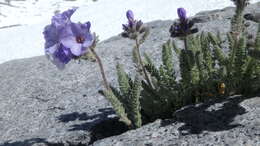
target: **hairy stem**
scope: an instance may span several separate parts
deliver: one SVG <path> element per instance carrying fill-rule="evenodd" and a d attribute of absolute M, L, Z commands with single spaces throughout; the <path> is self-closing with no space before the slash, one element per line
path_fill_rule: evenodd
<path fill-rule="evenodd" d="M 107 79 L 105 75 L 104 68 L 102 62 L 100 58 L 97 54 L 93 48 L 90 49 L 93 54 L 95 57 L 100 68 L 101 74 L 103 79 L 104 85 L 107 90 L 110 90 L 109 83 L 108 85 Z"/>
<path fill-rule="evenodd" d="M 135 39 L 137 52 L 138 56 L 138 60 L 140 61 L 140 64 L 144 73 L 146 79 L 149 85 L 153 90 L 154 88 L 151 82 L 147 72 L 144 66 L 140 53 L 140 45 L 138 41 L 138 38 Z"/>

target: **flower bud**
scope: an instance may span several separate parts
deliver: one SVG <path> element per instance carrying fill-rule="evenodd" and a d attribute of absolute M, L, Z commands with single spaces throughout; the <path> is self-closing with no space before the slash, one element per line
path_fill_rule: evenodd
<path fill-rule="evenodd" d="M 130 21 L 134 21 L 134 15 L 132 11 L 130 10 L 128 10 L 126 14 L 127 19 Z"/>
<path fill-rule="evenodd" d="M 122 24 L 123 33 L 121 34 L 123 38 L 124 37 L 132 39 L 136 39 L 139 35 L 144 33 L 145 31 L 146 33 L 146 27 L 144 26 L 142 21 L 140 19 L 139 21 L 134 19 L 134 15 L 132 11 L 130 10 L 129 9 L 126 13 L 126 16 L 128 20 L 128 23 L 126 24 Z"/>
<path fill-rule="evenodd" d="M 171 33 L 171 37 L 184 37 L 191 34 L 198 32 L 198 29 L 196 28 L 192 28 L 194 24 L 195 23 L 191 20 L 188 20 L 187 16 L 186 15 L 186 10 L 183 8 L 178 8 L 177 11 L 179 17 L 179 21 L 175 22 L 174 23 L 170 28 L 169 32 Z"/>
<path fill-rule="evenodd" d="M 177 9 L 177 13 L 178 15 L 180 20 L 183 21 L 187 19 L 186 12 L 187 11 L 183 8 L 179 8 Z"/>

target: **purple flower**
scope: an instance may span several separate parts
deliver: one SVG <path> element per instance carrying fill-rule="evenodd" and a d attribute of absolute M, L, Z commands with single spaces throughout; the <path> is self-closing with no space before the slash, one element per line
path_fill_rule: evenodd
<path fill-rule="evenodd" d="M 179 8 L 177 9 L 177 13 L 178 15 L 180 20 L 183 21 L 187 19 L 186 12 L 187 11 L 183 8 Z"/>
<path fill-rule="evenodd" d="M 135 39 L 137 36 L 137 35 L 142 33 L 146 31 L 148 29 L 143 26 L 143 22 L 140 20 L 138 21 L 134 19 L 134 15 L 132 11 L 130 10 L 129 9 L 126 13 L 126 16 L 128 20 L 128 23 L 126 24 L 122 24 L 122 27 L 124 31 L 122 34 L 123 37 L 126 37 L 131 39 Z"/>
<path fill-rule="evenodd" d="M 70 9 L 60 14 L 61 13 L 58 13 L 54 16 L 53 16 L 51 21 L 52 23 L 44 28 L 44 32 L 43 32 L 45 40 L 45 49 L 47 49 L 52 46 L 58 43 L 61 37 L 64 33 L 66 31 L 68 31 L 69 27 L 69 26 L 71 23 L 70 18 L 72 15 L 76 10 L 76 8 L 72 8 L 74 9 Z"/>
<path fill-rule="evenodd" d="M 183 8 L 178 8 L 177 11 L 179 17 L 179 21 L 174 23 L 170 28 L 171 37 L 186 37 L 188 35 L 198 32 L 198 29 L 196 28 L 192 28 L 194 24 L 193 21 L 189 20 L 188 19 L 186 15 L 186 10 Z"/>
<path fill-rule="evenodd" d="M 90 31 L 90 26 L 91 26 L 90 22 L 87 22 L 83 24 L 79 23 L 75 23 L 71 22 L 70 18 L 72 15 L 76 10 L 76 8 L 74 8 L 61 13 L 59 13 L 52 17 L 52 23 L 44 28 L 44 32 L 43 32 L 45 40 L 45 53 L 50 60 L 60 69 L 64 68 L 65 64 L 67 64 L 70 60 L 87 53 L 87 48 L 91 46 L 93 42 L 93 37 Z"/>
<path fill-rule="evenodd" d="M 132 27 L 136 24 L 136 20 L 134 20 L 134 15 L 132 11 L 130 10 L 129 9 L 126 13 L 126 16 L 128 20 L 128 24 L 122 24 L 123 28 L 124 31 L 128 31 L 129 29 L 134 28 Z"/>
<path fill-rule="evenodd" d="M 70 24 L 71 22 L 71 20 L 70 19 L 73 14 L 77 9 L 77 7 L 75 7 L 73 8 L 68 10 L 63 12 L 64 13 L 58 13 L 54 16 L 53 16 L 51 21 L 54 26 L 58 29 L 61 29 L 65 27 L 65 26 Z"/>
<path fill-rule="evenodd" d="M 71 51 L 73 55 L 78 56 L 80 56 L 86 53 L 87 52 L 87 48 L 91 46 L 93 42 L 94 39 L 91 33 L 90 32 L 90 26 L 91 26 L 90 22 L 87 22 L 83 24 L 79 23 L 71 23 L 70 28 L 71 31 L 65 31 L 68 33 L 63 35 L 60 41 L 65 47 L 70 48 Z"/>
<path fill-rule="evenodd" d="M 128 10 L 126 14 L 127 19 L 130 21 L 134 21 L 134 15 L 132 11 L 130 10 Z"/>
<path fill-rule="evenodd" d="M 47 57 L 52 63 L 56 65 L 58 69 L 64 69 L 65 65 L 66 64 L 74 57 L 70 50 L 71 49 L 69 49 L 65 47 L 61 44 L 55 44 L 55 45 L 46 50 L 45 53 Z"/>

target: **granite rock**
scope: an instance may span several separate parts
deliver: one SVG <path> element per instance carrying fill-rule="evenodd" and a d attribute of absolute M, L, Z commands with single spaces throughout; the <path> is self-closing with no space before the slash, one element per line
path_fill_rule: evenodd
<path fill-rule="evenodd" d="M 104 137 L 119 134 L 126 130 L 122 123 L 118 122 L 115 114 L 108 101 L 102 96 L 98 94 L 98 90 L 102 89 L 102 82 L 98 67 L 96 63 L 88 61 L 72 61 L 67 65 L 65 70 L 60 71 L 43 56 L 30 58 L 15 60 L 0 64 L 0 146 L 32 146 L 63 145 L 86 145 Z M 259 119 L 260 102 L 258 97 L 247 99 L 241 97 L 233 98 L 230 97 L 222 100 L 218 103 L 207 103 L 212 106 L 204 105 L 195 105 L 181 110 L 175 113 L 176 120 L 162 121 L 158 120 L 141 128 L 127 132 L 119 136 L 112 137 L 102 140 L 96 141 L 93 145 L 102 145 L 106 146 L 113 145 L 204 145 L 225 145 L 244 145 L 259 144 Z M 118 35 L 98 44 L 96 50 L 103 61 L 108 79 L 110 83 L 116 86 L 116 77 L 115 66 L 117 62 L 123 64 L 128 73 L 134 71 L 134 67 L 131 60 L 131 52 L 134 42 L 123 38 Z M 221 10 L 208 11 L 199 13 L 192 18 L 197 21 L 196 26 L 201 30 L 215 33 L 219 31 L 223 35 L 230 30 L 230 20 L 235 11 L 232 7 Z M 158 66 L 161 61 L 161 45 L 170 38 L 169 29 L 173 21 L 167 20 L 165 21 L 155 21 L 145 24 L 151 28 L 151 33 L 146 41 L 141 47 L 141 52 L 146 52 L 151 56 Z M 246 12 L 252 14 L 258 13 L 260 6 L 260 2 L 247 7 Z M 257 23 L 248 19 L 249 27 L 249 32 L 255 35 Z M 105 125 L 109 125 L 104 128 L 116 129 L 113 134 L 100 131 Z M 176 39 L 178 46 L 182 47 L 182 42 Z M 227 113 L 226 120 L 221 115 Z M 224 103 L 232 103 L 228 106 Z M 209 110 L 214 112 L 206 111 L 205 107 Z M 198 121 L 198 125 L 193 123 Z M 174 69 L 178 70 L 178 66 Z M 226 106 L 231 108 L 223 108 Z M 232 117 L 228 117 L 230 113 Z"/>
<path fill-rule="evenodd" d="M 260 114 L 259 116 L 260 108 L 260 100 L 259 96 L 257 97 L 245 98 L 241 96 L 234 96 L 232 97 L 215 99 L 202 104 L 192 105 L 182 108 L 174 113 L 174 118 L 169 120 L 158 120 L 150 124 L 148 124 L 138 129 L 129 131 L 118 136 L 111 137 L 94 142 L 93 146 L 181 146 L 205 146 L 203 145 L 212 146 L 245 146 L 260 146 Z"/>

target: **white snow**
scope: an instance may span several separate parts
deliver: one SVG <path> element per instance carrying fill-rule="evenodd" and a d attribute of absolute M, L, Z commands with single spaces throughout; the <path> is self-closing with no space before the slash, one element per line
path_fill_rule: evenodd
<path fill-rule="evenodd" d="M 126 23 L 125 12 L 129 9 L 133 10 L 136 18 L 138 19 L 142 19 L 143 22 L 147 22 L 160 19 L 163 20 L 173 19 L 177 18 L 176 9 L 179 7 L 183 7 L 188 10 L 188 15 L 191 16 L 200 11 L 218 9 L 233 5 L 230 0 L 98 0 L 96 3 L 89 0 L 63 1 L 65 0 L 40 0 L 12 1 L 10 2 L 11 6 L 7 6 L 2 4 L 6 0 L 0 0 L 0 28 L 3 27 L 13 25 L 22 25 L 13 27 L 0 29 L 0 63 L 14 59 L 31 57 L 35 56 L 44 55 L 44 49 L 43 47 L 44 41 L 42 33 L 44 26 L 48 25 L 54 12 L 57 10 L 63 11 L 74 6 L 80 7 L 73 16 L 72 20 L 77 22 L 79 21 L 83 22 L 90 21 L 92 25 L 91 30 L 99 35 L 100 39 L 103 40 L 120 33 L 122 28 L 122 23 Z M 251 0 L 252 4 L 260 0 Z"/>

